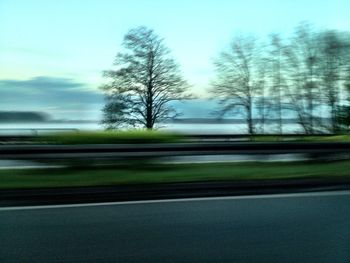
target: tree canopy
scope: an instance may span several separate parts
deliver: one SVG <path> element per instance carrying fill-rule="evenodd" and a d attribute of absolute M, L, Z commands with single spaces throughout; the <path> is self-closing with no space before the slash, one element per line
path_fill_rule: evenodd
<path fill-rule="evenodd" d="M 170 55 L 170 50 L 164 45 L 164 40 L 154 33 L 154 31 L 145 27 L 140 27 L 132 29 L 125 35 L 123 43 L 124 51 L 117 54 L 114 64 L 115 68 L 104 72 L 104 76 L 110 81 L 101 87 L 105 93 L 106 97 L 106 105 L 103 110 L 104 114 L 103 123 L 109 128 L 117 128 L 123 125 L 142 126 L 148 129 L 153 129 L 155 124 L 165 119 L 174 117 L 179 113 L 168 103 L 172 101 L 185 99 L 191 96 L 187 93 L 188 85 L 182 76 L 178 65 Z"/>

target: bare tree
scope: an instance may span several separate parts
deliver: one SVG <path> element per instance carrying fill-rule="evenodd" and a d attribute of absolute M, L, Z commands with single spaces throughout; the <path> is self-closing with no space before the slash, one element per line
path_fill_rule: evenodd
<path fill-rule="evenodd" d="M 316 71 L 316 65 L 318 58 L 318 51 L 317 42 L 314 33 L 307 24 L 303 24 L 297 27 L 296 33 L 290 44 L 283 51 L 287 65 L 288 84 L 285 88 L 287 92 L 286 93 L 291 103 L 291 107 L 297 114 L 299 123 L 303 128 L 305 133 L 314 133 L 315 119 L 315 107 L 320 99 L 320 91 L 318 86 L 317 88 Z"/>
<path fill-rule="evenodd" d="M 338 122 L 338 111 L 341 101 L 341 96 L 342 92 L 341 85 L 346 75 L 347 58 L 347 54 L 349 51 L 350 44 L 343 38 L 339 32 L 332 30 L 328 30 L 320 33 L 319 38 L 320 57 L 318 65 L 318 71 L 323 90 L 322 93 L 325 98 L 325 104 L 329 107 L 331 120 L 330 129 L 334 133 L 339 131 Z"/>
<path fill-rule="evenodd" d="M 337 132 L 337 112 L 336 108 L 339 101 L 340 90 L 339 89 L 339 71 L 341 56 L 340 51 L 340 44 L 339 40 L 334 31 L 328 31 L 321 34 L 319 43 L 320 45 L 321 56 L 319 66 L 319 71 L 324 91 L 324 95 L 326 99 L 326 104 L 330 107 L 331 127 L 332 132 Z"/>
<path fill-rule="evenodd" d="M 265 132 L 265 126 L 268 118 L 270 114 L 271 106 L 271 99 L 268 98 L 268 87 L 268 68 L 265 66 L 268 65 L 269 61 L 267 58 L 263 58 L 259 59 L 259 63 L 256 64 L 257 70 L 256 92 L 255 93 L 256 96 L 255 103 L 257 110 L 257 114 L 259 118 L 260 130 L 260 131 L 263 135 Z"/>
<path fill-rule="evenodd" d="M 176 110 L 169 105 L 169 102 L 189 98 L 187 91 L 188 85 L 181 75 L 178 64 L 170 56 L 170 51 L 165 45 L 163 39 L 154 33 L 154 31 L 145 27 L 139 27 L 129 31 L 124 38 L 123 45 L 125 51 L 117 54 L 114 64 L 115 69 L 104 72 L 104 76 L 111 81 L 101 87 L 105 92 L 107 99 L 107 104 L 104 109 L 105 114 L 104 123 L 112 127 L 119 127 L 119 124 L 137 125 L 141 125 L 148 129 L 152 129 L 155 124 L 167 118 L 175 117 L 177 113 Z"/>
<path fill-rule="evenodd" d="M 220 98 L 221 114 L 224 115 L 239 110 L 244 113 L 249 134 L 254 134 L 253 111 L 253 100 L 257 87 L 257 70 L 254 65 L 257 60 L 257 50 L 255 38 L 250 37 L 236 37 L 232 41 L 228 50 L 221 53 L 215 62 L 217 77 L 212 83 L 211 93 Z"/>
<path fill-rule="evenodd" d="M 107 130 L 111 130 L 119 128 L 126 126 L 131 120 L 126 119 L 126 116 L 128 116 L 128 109 L 127 105 L 120 94 L 112 94 L 114 93 L 105 96 L 105 105 L 102 111 L 103 111 L 103 116 L 102 123 L 106 128 Z"/>
<path fill-rule="evenodd" d="M 282 112 L 283 108 L 282 106 L 283 84 L 283 52 L 284 48 L 283 46 L 281 37 L 277 34 L 271 34 L 270 37 L 270 57 L 269 61 L 271 66 L 269 67 L 270 75 L 271 88 L 273 101 L 272 105 L 275 113 L 276 112 L 277 117 L 278 129 L 278 133 L 281 134 L 283 133 L 283 125 Z"/>
<path fill-rule="evenodd" d="M 337 120 L 337 127 L 339 131 L 346 132 L 350 132 L 350 35 L 346 33 L 346 35 L 343 39 L 345 45 L 344 45 L 343 62 L 344 67 L 343 68 L 342 77 L 341 77 L 343 85 L 342 84 L 341 90 L 343 91 L 342 98 L 343 103 L 342 104 L 337 106 L 337 112 L 336 116 Z"/>

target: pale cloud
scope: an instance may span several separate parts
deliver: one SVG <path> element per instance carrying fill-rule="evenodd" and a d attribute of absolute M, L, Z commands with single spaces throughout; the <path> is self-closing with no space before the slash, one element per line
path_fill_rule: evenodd
<path fill-rule="evenodd" d="M 54 114 L 61 117 L 71 118 L 75 118 L 86 111 L 90 111 L 91 108 L 98 109 L 98 105 L 103 105 L 103 94 L 98 90 L 94 90 L 90 88 L 85 84 L 68 78 L 62 78 L 46 76 L 40 76 L 24 80 L 10 79 L 0 80 L 0 87 L 1 107 L 3 111 L 9 109 L 14 110 L 29 111 L 47 109 L 61 109 L 61 111 L 57 110 L 48 110 L 48 113 Z M 64 116 L 66 111 L 63 109 L 70 109 L 74 107 L 77 116 Z"/>

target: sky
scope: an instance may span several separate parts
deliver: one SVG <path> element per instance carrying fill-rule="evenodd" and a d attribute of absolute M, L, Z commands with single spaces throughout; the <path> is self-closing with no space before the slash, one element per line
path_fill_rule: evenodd
<path fill-rule="evenodd" d="M 235 34 L 248 33 L 262 38 L 273 32 L 289 35 L 300 22 L 307 21 L 320 28 L 328 28 L 342 30 L 350 30 L 350 0 L 344 0 L 127 0 L 0 0 L 0 110 L 43 111 L 50 113 L 56 118 L 83 119 L 95 119 L 100 117 L 103 98 L 98 88 L 104 82 L 102 71 L 111 68 L 116 53 L 121 50 L 122 37 L 132 28 L 143 25 L 153 29 L 159 35 L 165 39 L 165 43 L 171 50 L 173 56 L 180 65 L 184 76 L 192 86 L 192 92 L 201 98 L 206 98 L 210 80 L 214 78 L 213 67 L 213 59 L 226 47 Z"/>

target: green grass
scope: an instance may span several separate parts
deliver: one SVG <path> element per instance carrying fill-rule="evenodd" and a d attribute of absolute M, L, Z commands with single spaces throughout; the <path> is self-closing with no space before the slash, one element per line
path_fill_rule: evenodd
<path fill-rule="evenodd" d="M 84 131 L 76 132 L 68 132 L 39 136 L 35 141 L 36 143 L 45 144 L 121 144 L 158 143 L 170 143 L 181 142 L 186 137 L 183 135 L 173 133 L 157 131 L 137 130 L 130 130 L 128 131 L 98 131 L 88 132 Z M 350 135 L 320 136 L 286 136 L 267 135 L 263 136 L 250 136 L 251 141 L 260 142 L 296 141 L 309 142 L 350 142 Z"/>
<path fill-rule="evenodd" d="M 225 163 L 203 164 L 160 164 L 137 166 L 123 166 L 111 168 L 99 168 L 71 169 L 73 168 L 30 170 L 0 170 L 0 189 L 31 188 L 65 187 L 84 186 L 97 186 L 131 184 L 148 184 L 180 182 L 217 181 L 275 179 L 302 178 L 331 177 L 339 177 L 350 176 L 350 161 L 343 161 L 339 162 L 317 163 L 295 162 L 297 163 Z"/>
<path fill-rule="evenodd" d="M 131 130 L 129 131 L 109 131 L 77 132 L 70 132 L 60 133 L 43 136 L 39 136 L 35 142 L 41 143 L 54 144 L 102 144 L 135 143 L 160 143 L 175 142 L 181 137 L 173 133 L 162 132 L 158 131 L 136 130 Z"/>

